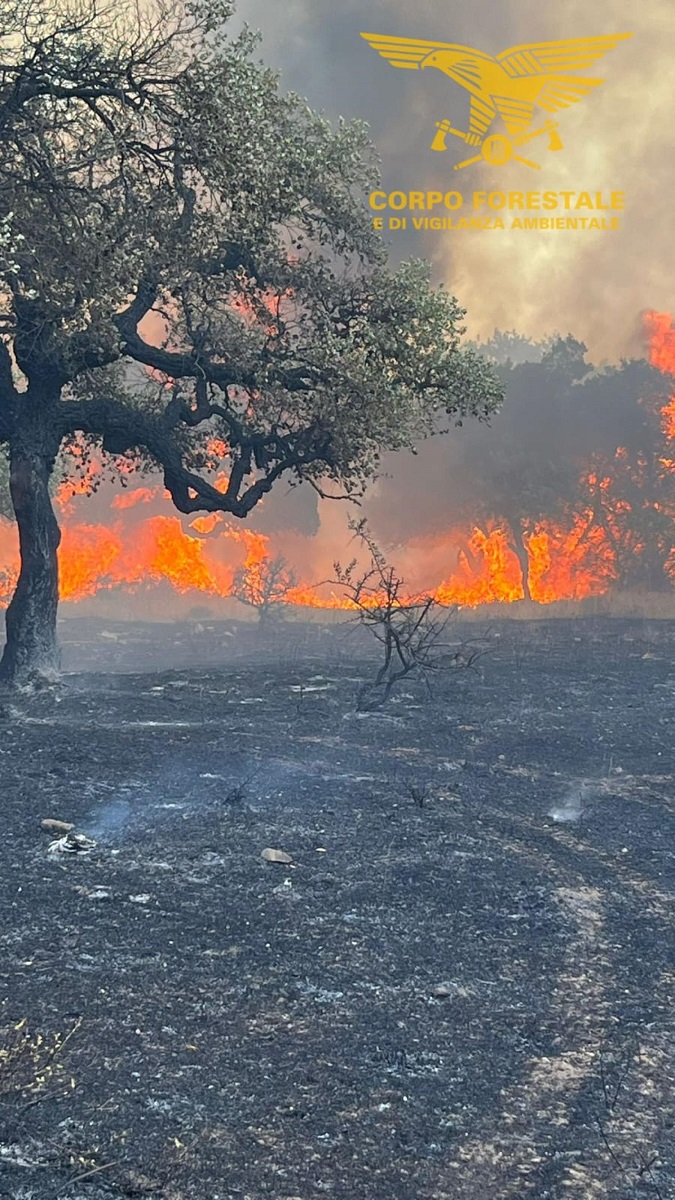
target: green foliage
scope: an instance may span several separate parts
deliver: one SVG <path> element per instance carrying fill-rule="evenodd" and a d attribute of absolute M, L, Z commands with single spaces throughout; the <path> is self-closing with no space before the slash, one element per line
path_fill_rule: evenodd
<path fill-rule="evenodd" d="M 413 446 L 448 420 L 487 416 L 501 403 L 501 385 L 483 358 L 461 345 L 463 310 L 447 290 L 430 288 L 427 266 L 414 261 L 392 271 L 363 199 L 378 177 L 364 124 L 341 121 L 334 127 L 296 95 L 283 95 L 276 76 L 253 59 L 258 39 L 247 30 L 230 40 L 225 27 L 232 6 L 222 0 L 124 0 L 114 7 L 85 0 L 9 0 L 0 37 L 6 84 L 0 91 L 0 198 L 12 218 L 2 234 L 0 284 L 5 312 L 4 397 L 0 374 L 0 440 L 14 436 L 7 398 L 11 363 L 15 380 L 43 390 L 52 424 L 63 438 L 79 430 L 111 452 L 159 464 L 176 505 L 183 511 L 220 509 L 244 517 L 282 474 L 358 495 L 378 468 L 382 450 Z M 219 492 L 202 468 L 214 436 L 227 445 L 228 489 Z"/>
<path fill-rule="evenodd" d="M 586 345 L 569 335 L 564 339 L 559 336 L 554 338 L 542 356 L 541 364 L 550 370 L 561 371 L 571 381 L 579 380 L 585 376 L 591 368 L 585 363 Z"/>
<path fill-rule="evenodd" d="M 471 344 L 486 360 L 495 364 L 517 365 L 526 362 L 539 362 L 550 346 L 553 338 L 549 337 L 537 341 L 519 333 L 515 330 L 503 331 L 495 329 L 490 338 L 483 340 L 479 339 Z"/>

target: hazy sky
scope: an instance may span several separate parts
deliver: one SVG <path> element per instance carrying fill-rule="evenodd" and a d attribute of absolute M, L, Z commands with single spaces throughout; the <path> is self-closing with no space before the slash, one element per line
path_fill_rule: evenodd
<path fill-rule="evenodd" d="M 264 60 L 283 72 L 283 83 L 332 116 L 360 117 L 368 122 L 382 161 L 385 189 L 494 190 L 624 191 L 627 203 L 619 231 L 505 231 L 416 233 L 406 237 L 391 235 L 394 256 L 412 254 L 432 260 L 436 279 L 445 281 L 468 310 L 469 333 L 487 336 L 495 327 L 514 328 L 533 336 L 570 331 L 587 342 L 594 360 L 641 352 L 641 310 L 675 308 L 675 239 L 672 224 L 675 160 L 671 134 L 675 119 L 675 6 L 671 0 L 653 0 L 641 7 L 630 0 L 608 0 L 600 7 L 579 0 L 475 0 L 470 6 L 455 0 L 419 0 L 414 6 L 395 0 L 239 0 L 238 17 L 262 31 Z M 447 116 L 461 129 L 468 129 L 468 93 L 440 73 L 395 70 L 359 37 L 361 31 L 465 44 L 493 54 L 524 43 L 623 33 L 634 34 L 582 74 L 606 80 L 581 102 L 557 114 L 565 151 L 550 154 L 542 137 L 527 152 L 543 166 L 538 171 L 515 163 L 496 168 L 484 163 L 455 172 L 459 142 L 445 156 L 429 150 L 437 119 Z"/>

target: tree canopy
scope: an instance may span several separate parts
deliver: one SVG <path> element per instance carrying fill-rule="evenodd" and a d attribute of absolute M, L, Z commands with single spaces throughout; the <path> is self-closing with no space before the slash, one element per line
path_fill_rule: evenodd
<path fill-rule="evenodd" d="M 180 510 L 223 509 L 243 517 L 283 471 L 357 488 L 375 467 L 382 447 L 396 448 L 429 431 L 436 413 L 477 414 L 495 405 L 499 390 L 477 355 L 459 351 L 462 311 L 451 295 L 428 289 L 426 267 L 415 262 L 390 273 L 383 247 L 359 198 L 375 177 L 366 130 L 359 122 L 332 126 L 297 97 L 281 95 L 276 76 L 251 59 L 256 40 L 248 31 L 229 41 L 223 30 L 233 7 L 225 0 L 153 3 L 147 12 L 128 0 L 113 6 L 85 0 L 54 7 L 50 0 L 12 0 L 4 17 L 4 65 L 0 82 L 0 176 L 4 217 L 4 384 L 11 397 L 9 345 L 23 378 L 60 395 L 54 417 L 63 436 L 76 429 L 97 437 L 115 454 L 144 449 L 163 467 L 167 486 Z M 200 474 L 205 426 L 227 444 L 231 472 L 225 493 Z M 11 434 L 11 405 L 3 404 L 1 433 Z M 129 369 L 130 362 L 150 369 L 149 379 Z"/>
<path fill-rule="evenodd" d="M 0 40 L 0 438 L 11 449 L 13 502 L 22 537 L 23 576 L 28 587 L 27 548 L 37 546 L 35 528 L 44 525 L 48 558 L 55 558 L 58 533 L 35 499 L 63 441 L 76 433 L 97 441 L 112 455 L 157 465 L 179 511 L 223 511 L 244 518 L 283 473 L 330 494 L 358 494 L 377 470 L 382 452 L 412 445 L 447 421 L 490 414 L 501 402 L 501 385 L 480 355 L 461 344 L 463 311 L 446 289 L 430 287 L 427 266 L 413 261 L 392 270 L 362 198 L 377 178 L 374 153 L 362 122 L 331 123 L 299 97 L 282 93 L 277 76 L 253 59 L 257 38 L 249 30 L 228 38 L 229 0 L 61 0 L 6 0 Z"/>

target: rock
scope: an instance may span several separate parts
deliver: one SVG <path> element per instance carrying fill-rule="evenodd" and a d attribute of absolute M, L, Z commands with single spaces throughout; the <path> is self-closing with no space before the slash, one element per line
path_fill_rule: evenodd
<path fill-rule="evenodd" d="M 74 824 L 55 819 L 48 818 L 41 821 L 41 828 L 51 833 L 58 835 L 67 834 L 74 828 Z"/>
<path fill-rule="evenodd" d="M 432 987 L 430 991 L 430 995 L 435 998 L 468 998 L 471 994 L 471 990 L 464 986 L 453 981 L 444 981 Z"/>
<path fill-rule="evenodd" d="M 292 857 L 282 850 L 270 848 L 265 848 L 262 852 L 261 857 L 268 862 L 284 864 L 291 864 L 293 861 Z"/>

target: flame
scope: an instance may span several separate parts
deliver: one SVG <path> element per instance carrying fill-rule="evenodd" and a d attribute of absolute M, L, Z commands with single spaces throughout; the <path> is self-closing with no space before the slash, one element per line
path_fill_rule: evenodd
<path fill-rule="evenodd" d="M 649 362 L 665 373 L 675 375 L 675 330 L 672 316 L 667 313 L 660 313 L 652 310 L 644 313 L 645 328 L 649 338 Z M 662 426 L 664 434 L 668 439 L 675 439 L 675 393 L 662 410 Z M 668 466 L 673 465 L 668 460 Z"/>
<path fill-rule="evenodd" d="M 81 439 L 74 439 L 67 450 L 70 468 L 68 477 L 58 485 L 54 498 L 55 504 L 63 514 L 73 513 L 74 509 L 72 503 L 73 498 L 77 496 L 89 496 L 99 484 L 103 469 L 100 458 L 88 454 L 86 446 Z"/>
<path fill-rule="evenodd" d="M 430 558 L 443 556 L 457 559 L 457 567 L 441 584 L 428 590 L 438 604 L 445 606 L 474 607 L 484 604 L 509 603 L 523 599 L 525 594 L 521 566 L 513 545 L 512 533 L 505 525 L 486 530 L 474 527 L 467 536 L 465 530 L 454 530 L 440 538 L 425 539 L 425 548 Z M 602 531 L 595 530 L 588 536 L 587 521 L 580 517 L 567 532 L 552 524 L 540 524 L 524 541 L 529 561 L 529 586 L 532 599 L 544 604 L 559 600 L 578 600 L 606 591 L 612 580 L 612 556 Z M 311 607 L 352 609 L 354 604 L 331 591 L 321 595 L 315 590 L 299 587 L 288 593 L 290 602 Z M 415 592 L 401 597 L 404 603 L 415 599 Z M 375 594 L 372 598 L 373 605 L 384 597 Z"/>
<path fill-rule="evenodd" d="M 496 602 L 510 602 L 523 598 L 522 577 L 517 557 L 509 547 L 507 533 L 502 527 L 488 530 L 473 528 L 468 538 L 459 531 L 450 534 L 449 543 L 460 544 L 457 569 L 433 592 L 438 604 L 475 607 L 481 604 Z"/>
<path fill-rule="evenodd" d="M 95 594 L 101 587 L 113 586 L 105 582 L 123 553 L 123 544 L 118 531 L 101 526 L 74 525 L 64 528 L 59 557 L 59 585 L 61 598 L 77 600 Z"/>
<path fill-rule="evenodd" d="M 212 533 L 216 527 L 221 522 L 222 518 L 221 513 L 212 513 L 202 517 L 195 518 L 190 524 L 191 528 L 204 535 L 208 535 Z"/>
<path fill-rule="evenodd" d="M 675 439 L 675 394 L 668 403 L 662 410 L 663 426 L 664 435 L 670 439 Z M 672 465 L 671 460 L 666 460 L 671 467 Z"/>
<path fill-rule="evenodd" d="M 405 578 L 416 581 L 428 575 L 436 564 L 442 564 L 427 590 L 439 604 L 465 607 L 520 601 L 528 593 L 539 605 L 605 594 L 621 576 L 622 564 L 645 553 L 645 538 L 631 524 L 632 503 L 662 521 L 669 518 L 667 493 L 649 491 L 652 476 L 675 470 L 675 385 L 668 381 L 670 396 L 661 410 L 662 442 L 654 462 L 621 446 L 612 457 L 588 461 L 581 476 L 582 508 L 561 519 L 525 522 L 516 530 L 505 519 L 449 527 L 440 534 L 423 534 L 391 556 Z M 188 518 L 177 517 L 162 483 L 132 488 L 134 466 L 130 459 L 111 460 L 76 437 L 67 445 L 68 477 L 59 483 L 54 497 L 64 531 L 59 554 L 61 598 L 76 602 L 113 587 L 132 592 L 166 583 L 178 593 L 222 597 L 230 596 L 235 571 L 242 565 L 254 588 L 265 562 L 283 555 L 292 567 L 326 558 L 325 532 L 323 543 L 285 533 L 271 537 L 230 524 L 230 518 L 220 512 Z M 675 328 L 670 314 L 648 311 L 643 317 L 650 364 L 675 379 Z M 0 519 L 0 607 L 9 603 L 19 573 L 18 543 L 14 527 Z M 334 586 L 301 583 L 287 594 L 288 602 L 309 607 L 351 609 L 354 605 Z M 230 450 L 223 438 L 213 437 L 206 444 L 206 463 L 217 488 L 224 492 L 229 482 L 223 467 Z M 96 491 L 95 512 L 107 507 L 102 523 L 77 520 Z M 125 475 L 128 486 L 111 494 L 110 466 Z M 675 579 L 675 550 L 663 569 Z M 152 503 L 152 513 L 142 510 Z M 295 574 L 309 575 L 307 568 Z"/>
<path fill-rule="evenodd" d="M 246 548 L 246 555 L 243 565 L 249 595 L 258 596 L 264 594 L 262 571 L 263 564 L 270 559 L 269 540 L 266 536 L 247 530 L 236 530 L 232 529 L 227 531 L 227 536 L 239 543 L 243 543 Z"/>
<path fill-rule="evenodd" d="M 207 449 L 209 454 L 219 460 L 225 459 L 229 453 L 229 448 L 226 442 L 219 438 L 213 438 L 208 441 Z"/>
<path fill-rule="evenodd" d="M 649 360 L 652 365 L 667 373 L 672 373 L 675 366 L 675 328 L 673 328 L 673 317 L 668 313 L 660 313 L 653 310 L 647 310 L 643 316 L 644 327 L 649 340 Z"/>
<path fill-rule="evenodd" d="M 114 497 L 111 502 L 111 508 L 119 510 L 125 510 L 133 507 L 141 503 L 149 503 L 162 493 L 162 488 L 150 488 L 142 487 L 127 491 L 122 493 Z"/>
<path fill-rule="evenodd" d="M 231 573 L 225 569 L 220 570 L 218 564 L 207 560 L 204 542 L 185 534 L 178 518 L 158 517 L 144 523 L 143 534 L 149 541 L 149 550 L 144 557 L 141 548 L 138 577 L 139 583 L 146 570 L 151 578 L 168 580 L 179 593 L 195 590 L 209 594 L 226 595 L 231 584 Z"/>
<path fill-rule="evenodd" d="M 614 578 L 614 556 L 604 531 L 596 526 L 591 526 L 592 514 L 588 513 L 575 519 L 572 529 L 565 531 L 551 524 L 539 526 L 537 531 L 526 540 L 530 561 L 530 589 L 533 600 L 545 604 L 560 600 L 580 600 L 607 592 Z"/>

